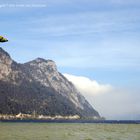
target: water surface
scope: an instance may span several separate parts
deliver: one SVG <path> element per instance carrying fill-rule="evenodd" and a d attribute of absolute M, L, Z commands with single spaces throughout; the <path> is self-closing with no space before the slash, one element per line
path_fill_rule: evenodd
<path fill-rule="evenodd" d="M 0 123 L 0 140 L 140 140 L 140 124 L 106 124 L 80 123 Z"/>

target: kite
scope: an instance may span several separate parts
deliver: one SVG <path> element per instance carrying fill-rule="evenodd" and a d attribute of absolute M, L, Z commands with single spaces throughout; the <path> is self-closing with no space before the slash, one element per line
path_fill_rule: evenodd
<path fill-rule="evenodd" d="M 0 41 L 1 43 L 9 41 L 7 39 L 2 36 L 0 36 Z"/>

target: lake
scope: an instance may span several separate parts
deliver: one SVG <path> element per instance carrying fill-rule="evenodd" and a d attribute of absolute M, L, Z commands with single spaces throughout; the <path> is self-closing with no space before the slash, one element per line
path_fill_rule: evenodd
<path fill-rule="evenodd" d="M 15 123 L 11 122 L 4 123 L 6 122 L 1 122 L 0 125 L 0 140 L 140 140 L 140 124 L 103 124 L 85 123 Z"/>

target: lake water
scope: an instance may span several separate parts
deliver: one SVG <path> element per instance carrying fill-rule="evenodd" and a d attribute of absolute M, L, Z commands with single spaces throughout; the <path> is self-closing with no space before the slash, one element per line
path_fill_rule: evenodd
<path fill-rule="evenodd" d="M 2 123 L 4 122 L 0 123 L 0 140 L 140 140 L 140 124 L 103 124 L 83 123 Z"/>

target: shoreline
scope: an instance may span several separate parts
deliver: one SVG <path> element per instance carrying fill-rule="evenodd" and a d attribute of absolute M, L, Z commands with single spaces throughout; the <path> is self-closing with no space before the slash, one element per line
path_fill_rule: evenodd
<path fill-rule="evenodd" d="M 140 120 L 87 120 L 85 119 L 81 120 L 83 119 L 75 120 L 43 120 L 29 119 L 26 119 L 22 120 L 0 120 L 0 122 L 4 122 L 19 123 L 86 123 L 101 124 L 140 124 Z"/>

